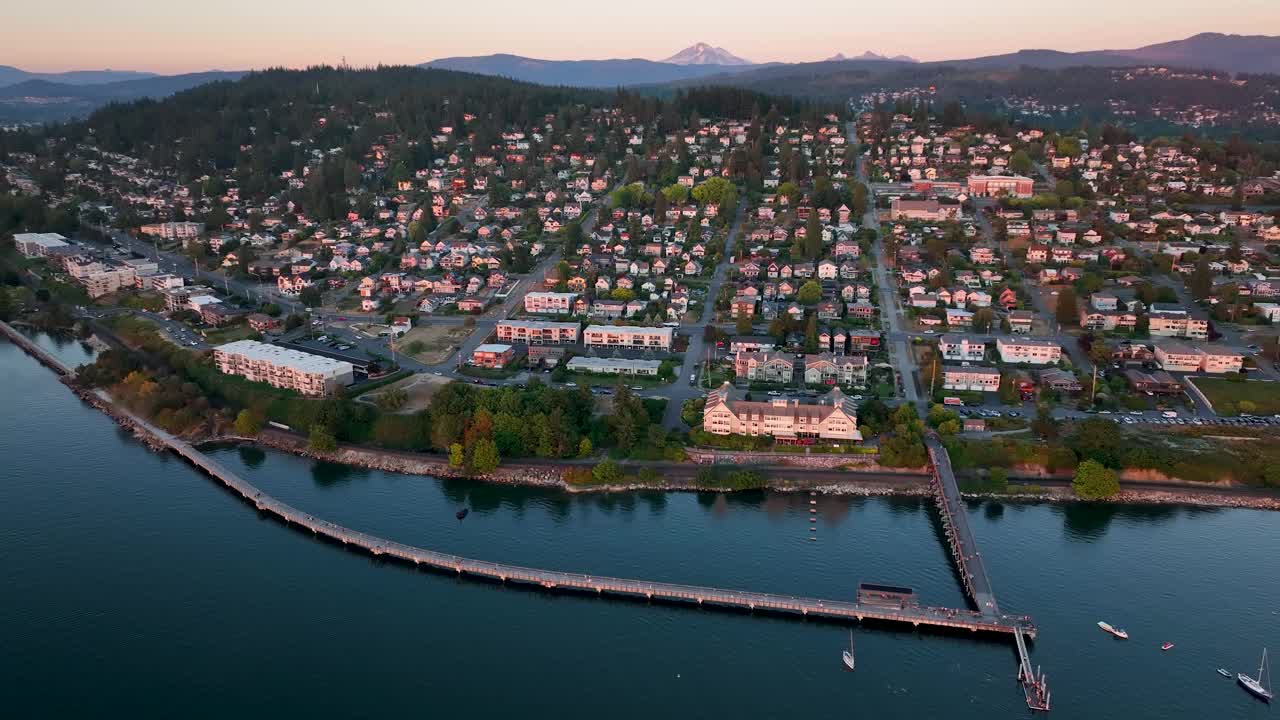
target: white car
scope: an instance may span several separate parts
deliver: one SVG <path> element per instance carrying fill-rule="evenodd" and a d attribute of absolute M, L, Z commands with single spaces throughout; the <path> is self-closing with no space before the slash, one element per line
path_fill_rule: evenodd
<path fill-rule="evenodd" d="M 767 395 L 772 396 L 781 396 L 782 394 L 781 392 L 777 391 L 769 391 L 768 390 Z"/>

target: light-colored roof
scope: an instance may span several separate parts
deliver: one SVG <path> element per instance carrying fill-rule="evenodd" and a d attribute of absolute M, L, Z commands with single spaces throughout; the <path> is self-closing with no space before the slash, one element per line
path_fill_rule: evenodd
<path fill-rule="evenodd" d="M 591 372 L 608 372 L 622 369 L 641 370 L 651 370 L 655 372 L 661 367 L 661 361 L 653 360 L 618 358 L 601 358 L 578 356 L 569 360 L 567 366 L 568 370 L 583 370 Z"/>
<path fill-rule="evenodd" d="M 513 346 L 508 344 L 494 343 L 485 343 L 476 347 L 474 352 L 487 353 L 504 353 L 512 349 Z"/>
<path fill-rule="evenodd" d="M 237 355 L 250 360 L 269 362 L 274 365 L 291 368 L 302 372 L 335 376 L 353 372 L 354 368 L 351 363 L 251 340 L 240 340 L 216 347 L 215 352 Z"/>

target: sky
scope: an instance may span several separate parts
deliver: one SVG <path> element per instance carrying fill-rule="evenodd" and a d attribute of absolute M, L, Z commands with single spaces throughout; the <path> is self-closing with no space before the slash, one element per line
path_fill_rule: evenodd
<path fill-rule="evenodd" d="M 1037 47 L 1068 51 L 1137 47 L 1205 32 L 1280 35 L 1280 0 L 1085 0 L 1049 5 L 1021 0 L 915 0 L 910 3 L 847 0 L 694 2 L 689 0 L 646 0 L 636 3 L 577 0 L 479 0 L 383 0 L 370 4 L 321 0 L 221 0 L 211 3 L 146 0 L 28 0 L 9 4 L 4 11 L 0 63 L 38 72 L 104 68 L 172 73 L 213 69 L 236 70 L 346 62 L 351 65 L 414 64 L 442 57 L 503 52 L 546 59 L 664 58 L 700 40 L 755 62 L 818 61 L 839 52 L 852 56 L 868 50 L 888 55 L 907 54 L 922 60 L 960 59 Z"/>

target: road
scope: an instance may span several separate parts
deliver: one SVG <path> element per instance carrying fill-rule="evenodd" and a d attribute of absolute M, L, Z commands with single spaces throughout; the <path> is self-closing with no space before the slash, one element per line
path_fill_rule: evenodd
<path fill-rule="evenodd" d="M 669 429 L 677 430 L 682 427 L 681 413 L 684 401 L 705 395 L 706 388 L 689 384 L 689 378 L 697 373 L 696 365 L 705 359 L 706 345 L 704 338 L 707 326 L 712 324 L 715 316 L 715 301 L 727 276 L 734 248 L 745 214 L 744 204 L 740 204 L 727 235 L 724 250 L 715 270 L 702 305 L 698 320 L 692 324 L 682 325 L 681 331 L 689 334 L 689 341 L 682 365 L 673 384 L 659 391 L 641 394 L 667 398 L 667 403 L 662 424 Z"/>

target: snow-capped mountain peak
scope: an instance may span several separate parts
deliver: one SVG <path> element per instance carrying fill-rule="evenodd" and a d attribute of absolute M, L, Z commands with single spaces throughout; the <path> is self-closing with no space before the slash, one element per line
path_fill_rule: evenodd
<path fill-rule="evenodd" d="M 748 65 L 753 63 L 747 60 L 734 55 L 723 48 L 712 46 L 706 43 L 699 42 L 661 61 L 667 63 L 682 65 Z"/>

